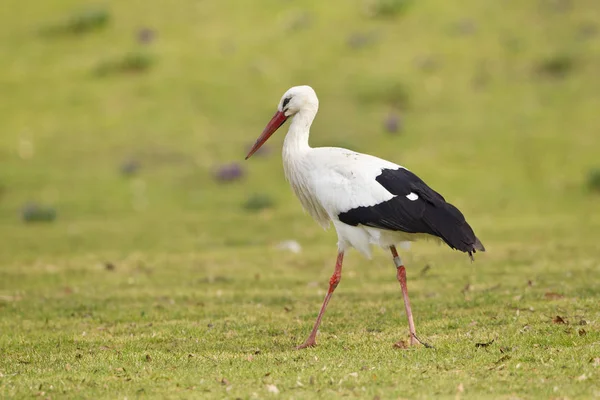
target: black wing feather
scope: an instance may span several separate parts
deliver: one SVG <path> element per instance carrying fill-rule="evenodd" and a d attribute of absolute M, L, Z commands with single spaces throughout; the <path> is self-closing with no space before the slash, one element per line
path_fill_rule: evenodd
<path fill-rule="evenodd" d="M 377 182 L 392 194 L 397 195 L 394 198 L 373 206 L 355 208 L 339 214 L 338 217 L 341 222 L 354 226 L 359 224 L 387 230 L 429 234 L 439 237 L 450 247 L 470 254 L 477 251 L 485 251 L 484 247 L 476 236 L 463 215 L 456 207 L 445 201 L 444 197 L 432 189 L 411 171 L 402 168 L 397 170 L 383 169 L 381 174 L 376 178 Z M 411 193 L 417 194 L 419 198 L 415 200 L 409 200 L 406 196 Z"/>

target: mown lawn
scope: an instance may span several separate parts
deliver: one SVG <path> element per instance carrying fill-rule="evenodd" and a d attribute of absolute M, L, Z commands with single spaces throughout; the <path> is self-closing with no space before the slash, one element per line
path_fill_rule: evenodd
<path fill-rule="evenodd" d="M 586 399 L 600 397 L 600 197 L 590 177 L 599 167 L 600 7 L 595 1 L 466 1 L 459 5 L 440 1 L 254 1 L 106 2 L 87 5 L 71 0 L 52 0 L 36 3 L 5 0 L 0 15 L 0 363 L 0 398 L 334 398 Z M 293 349 L 309 335 L 335 262 L 335 232 L 321 230 L 300 207 L 283 178 L 279 148 L 283 134 L 275 135 L 266 154 L 242 162 L 287 87 L 309 83 L 319 93 L 321 109 L 313 128 L 312 145 L 346 146 L 406 165 L 463 211 L 488 250 L 470 263 L 467 256 L 430 243 L 419 243 L 403 253 L 418 335 L 436 348 L 396 349 L 393 344 L 408 337 L 404 309 L 392 261 L 383 250 L 367 261 L 354 251 L 346 256 L 343 277 L 322 324 L 318 347 L 302 351 Z M 225 184 L 214 179 L 215 170 L 227 163 L 240 163 L 244 177 Z M 56 212 L 53 222 L 24 222 L 33 202 Z M 94 5 L 89 32 L 67 19 Z M 391 114 L 399 118 L 399 132 L 389 134 L 384 127 Z M 295 253 L 279 248 L 282 241 L 297 240 L 303 251 Z"/>

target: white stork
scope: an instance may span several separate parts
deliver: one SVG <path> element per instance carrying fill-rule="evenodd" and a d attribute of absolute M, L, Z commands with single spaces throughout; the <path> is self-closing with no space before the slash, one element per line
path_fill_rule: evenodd
<path fill-rule="evenodd" d="M 327 228 L 332 221 L 338 236 L 338 254 L 334 272 L 329 283 L 329 289 L 310 335 L 297 349 L 315 346 L 317 332 L 324 313 L 332 295 L 341 280 L 342 261 L 346 250 L 353 247 L 367 257 L 371 257 L 370 245 L 375 244 L 391 251 L 397 271 L 397 278 L 401 286 L 409 326 L 410 344 L 414 345 L 420 342 L 416 335 L 407 289 L 405 268 L 396 250 L 397 244 L 423 238 L 433 238 L 445 242 L 450 248 L 466 252 L 473 259 L 472 253 L 486 250 L 460 211 L 406 168 L 383 159 L 341 148 L 329 147 L 313 148 L 309 147 L 309 130 L 318 110 L 319 101 L 315 92 L 310 86 L 295 86 L 286 91 L 279 103 L 277 111 L 245 158 L 252 156 L 287 119 L 292 118 L 283 146 L 283 163 L 285 175 L 302 206 L 322 227 Z"/>

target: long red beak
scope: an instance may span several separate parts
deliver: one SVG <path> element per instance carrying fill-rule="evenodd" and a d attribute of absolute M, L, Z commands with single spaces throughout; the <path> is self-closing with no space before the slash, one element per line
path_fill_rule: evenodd
<path fill-rule="evenodd" d="M 254 145 L 245 158 L 246 160 L 252 156 L 270 137 L 280 126 L 284 124 L 288 117 L 282 112 L 277 111 L 265 128 L 260 137 L 256 141 Z"/>

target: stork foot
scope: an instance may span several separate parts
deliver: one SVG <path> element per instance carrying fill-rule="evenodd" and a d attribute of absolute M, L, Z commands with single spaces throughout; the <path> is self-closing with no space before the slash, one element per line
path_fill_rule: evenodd
<path fill-rule="evenodd" d="M 417 337 L 416 334 L 411 334 L 410 339 L 410 341 L 405 340 L 401 340 L 395 343 L 394 346 L 395 348 L 406 349 L 410 347 L 419 345 L 420 344 L 424 346 L 426 348 L 433 348 L 435 347 L 431 345 L 425 342 L 424 342 Z"/>
<path fill-rule="evenodd" d="M 425 348 L 429 348 L 433 349 L 435 347 L 421 340 L 416 334 L 412 333 L 410 342 L 411 346 L 417 345 L 420 344 L 424 346 Z"/>

